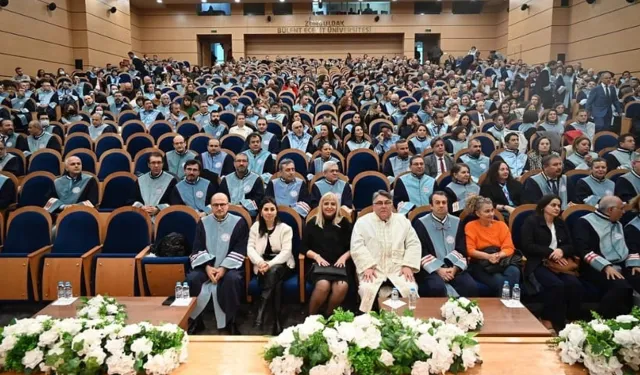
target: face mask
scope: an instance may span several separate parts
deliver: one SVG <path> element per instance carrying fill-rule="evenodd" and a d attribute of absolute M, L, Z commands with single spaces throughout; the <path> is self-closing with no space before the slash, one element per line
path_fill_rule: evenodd
<path fill-rule="evenodd" d="M 49 120 L 41 120 L 40 122 L 43 127 L 45 127 L 49 126 Z"/>

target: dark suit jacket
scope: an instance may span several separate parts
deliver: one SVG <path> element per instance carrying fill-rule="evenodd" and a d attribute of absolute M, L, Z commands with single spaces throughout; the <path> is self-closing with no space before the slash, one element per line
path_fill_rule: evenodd
<path fill-rule="evenodd" d="M 538 215 L 534 213 L 527 217 L 521 229 L 521 243 L 517 244 L 527 259 L 525 267 L 525 275 L 528 275 L 541 265 L 543 260 L 548 258 L 554 249 L 550 249 L 551 237 L 551 231 L 547 225 L 543 216 Z M 563 250 L 565 258 L 570 257 L 574 255 L 572 243 L 568 228 L 564 221 L 557 217 L 554 221 L 554 225 L 556 233 L 557 247 Z"/>
<path fill-rule="evenodd" d="M 495 205 L 509 205 L 508 201 L 501 187 L 497 184 L 483 183 L 480 190 L 480 195 L 487 198 L 490 198 Z M 515 206 L 521 205 L 522 184 L 518 180 L 513 180 L 507 183 L 507 189 L 509 192 L 510 197 Z"/>
<path fill-rule="evenodd" d="M 425 168 L 425 173 L 430 176 L 434 178 L 438 175 L 438 162 L 437 158 L 434 153 L 424 158 Z M 445 164 L 447 171 L 450 171 L 454 164 L 453 159 L 449 155 L 445 153 L 443 157 L 443 160 Z"/>
<path fill-rule="evenodd" d="M 620 103 L 617 97 L 616 91 L 614 85 L 609 85 L 609 90 L 611 94 L 608 98 L 601 84 L 600 84 L 590 91 L 585 108 L 590 112 L 593 117 L 604 117 L 611 112 L 611 106 L 613 105 L 618 113 L 622 112 Z"/>

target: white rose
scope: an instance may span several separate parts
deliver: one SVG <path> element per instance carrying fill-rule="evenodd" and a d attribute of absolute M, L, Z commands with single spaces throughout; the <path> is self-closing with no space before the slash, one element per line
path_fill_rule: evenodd
<path fill-rule="evenodd" d="M 478 351 L 478 346 L 476 346 L 469 348 L 465 348 L 462 350 L 462 354 L 461 358 L 463 363 L 463 365 L 466 369 L 474 367 L 476 363 L 479 358 L 477 351 Z"/>
<path fill-rule="evenodd" d="M 589 323 L 594 330 L 599 333 L 602 333 L 610 331 L 610 328 L 605 324 L 598 321 L 593 321 Z"/>
<path fill-rule="evenodd" d="M 295 375 L 299 373 L 301 368 L 303 364 L 303 359 L 292 355 L 285 355 L 278 357 L 274 358 L 269 367 L 273 374 L 286 375 Z"/>
<path fill-rule="evenodd" d="M 118 306 L 114 305 L 107 305 L 106 309 L 108 314 L 112 315 L 116 315 L 118 312 Z"/>
<path fill-rule="evenodd" d="M 394 358 L 392 354 L 386 350 L 383 349 L 382 351 L 379 359 L 381 363 L 388 367 L 392 366 L 394 362 Z"/>
<path fill-rule="evenodd" d="M 153 343 L 145 337 L 141 337 L 133 341 L 131 345 L 131 351 L 135 353 L 136 357 L 140 358 L 145 356 L 151 353 L 153 347 Z"/>
<path fill-rule="evenodd" d="M 614 332 L 614 334 L 613 341 L 618 344 L 625 347 L 633 345 L 633 337 L 631 331 L 632 330 L 622 330 L 622 329 Z"/>
<path fill-rule="evenodd" d="M 43 326 L 41 322 L 36 322 L 35 320 L 30 324 L 28 324 L 25 330 L 25 334 L 28 335 L 39 335 L 43 330 Z"/>
<path fill-rule="evenodd" d="M 141 329 L 139 325 L 135 324 L 131 324 L 126 326 L 118 332 L 118 337 L 126 337 L 133 336 L 141 332 Z"/>
<path fill-rule="evenodd" d="M 617 316 L 615 320 L 619 323 L 633 323 L 638 321 L 636 318 L 630 315 L 619 315 L 621 316 Z"/>
<path fill-rule="evenodd" d="M 426 362 L 420 361 L 416 361 L 413 365 L 411 375 L 428 375 L 430 372 L 429 364 Z"/>
<path fill-rule="evenodd" d="M 26 352 L 22 360 L 22 364 L 27 368 L 32 369 L 36 369 L 43 360 L 45 354 L 38 348 L 31 350 Z"/>
<path fill-rule="evenodd" d="M 105 348 L 107 351 L 114 355 L 116 355 L 124 352 L 125 344 L 125 343 L 124 339 L 108 339 L 106 343 Z"/>
<path fill-rule="evenodd" d="M 39 339 L 38 346 L 43 347 L 48 347 L 52 345 L 58 340 L 59 336 L 58 332 L 52 329 L 42 333 L 39 337 Z"/>
<path fill-rule="evenodd" d="M 437 344 L 437 340 L 432 336 L 428 334 L 423 334 L 425 335 L 422 335 L 417 339 L 416 344 L 420 350 L 427 354 L 431 354 Z"/>
<path fill-rule="evenodd" d="M 135 375 L 136 373 L 134 367 L 135 361 L 132 356 L 128 355 L 123 355 L 121 356 L 111 356 L 106 360 L 107 368 L 107 374 L 112 375 L 118 374 L 119 375 Z"/>
<path fill-rule="evenodd" d="M 0 345 L 0 353 L 5 353 L 13 349 L 13 348 L 17 342 L 18 341 L 16 336 L 11 335 L 6 337 L 5 336 Z"/>
<path fill-rule="evenodd" d="M 86 358 L 94 358 L 98 364 L 102 365 L 103 364 L 106 357 L 106 353 L 98 346 L 93 346 L 89 352 L 87 353 Z"/>

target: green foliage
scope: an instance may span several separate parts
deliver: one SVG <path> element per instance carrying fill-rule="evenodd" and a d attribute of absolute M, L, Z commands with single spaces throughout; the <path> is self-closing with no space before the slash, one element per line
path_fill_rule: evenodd
<path fill-rule="evenodd" d="M 408 317 L 414 317 L 414 310 L 406 309 L 405 309 L 403 313 L 403 316 Z"/>
<path fill-rule="evenodd" d="M 382 351 L 379 349 L 374 350 L 369 348 L 361 348 L 357 346 L 351 346 L 348 354 L 348 358 L 356 375 L 380 375 L 381 372 L 376 370 L 381 367 L 378 360 Z"/>
<path fill-rule="evenodd" d="M 331 357 L 331 353 L 328 345 L 321 331 L 313 333 L 307 340 L 301 340 L 298 333 L 296 331 L 294 334 L 295 339 L 288 352 L 293 355 L 304 359 L 304 363 L 302 367 L 302 373 L 305 374 L 314 366 L 326 363 Z"/>
<path fill-rule="evenodd" d="M 24 365 L 22 364 L 22 360 L 25 355 L 25 353 L 36 348 L 39 340 L 39 335 L 24 335 L 19 337 L 15 345 L 12 350 L 7 353 L 4 370 L 9 371 L 22 372 L 26 371 Z"/>
<path fill-rule="evenodd" d="M 354 313 L 350 311 L 346 311 L 341 308 L 337 308 L 336 310 L 335 308 L 333 315 L 328 319 L 327 323 L 332 327 L 336 325 L 337 323 L 348 322 L 352 322 L 356 318 L 355 317 Z M 323 323 L 325 322 L 324 320 Z"/>
<path fill-rule="evenodd" d="M 270 362 L 275 358 L 283 355 L 284 353 L 284 347 L 280 346 L 272 346 L 264 352 L 263 357 L 266 361 Z"/>

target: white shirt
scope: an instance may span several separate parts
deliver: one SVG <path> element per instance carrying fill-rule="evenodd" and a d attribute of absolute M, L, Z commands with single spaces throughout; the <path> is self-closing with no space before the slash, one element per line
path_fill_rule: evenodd
<path fill-rule="evenodd" d="M 551 249 L 555 250 L 557 247 L 557 238 L 556 233 L 555 226 L 553 223 L 549 224 L 551 225 L 547 224 L 551 232 L 551 242 L 549 246 Z"/>
<path fill-rule="evenodd" d="M 241 128 L 237 126 L 233 126 L 229 131 L 229 134 L 234 134 L 239 135 L 246 139 L 249 135 L 253 133 L 253 130 L 249 127 L 245 125 L 245 126 Z"/>

